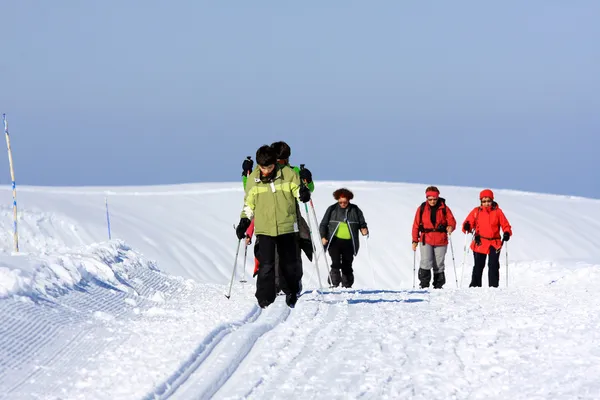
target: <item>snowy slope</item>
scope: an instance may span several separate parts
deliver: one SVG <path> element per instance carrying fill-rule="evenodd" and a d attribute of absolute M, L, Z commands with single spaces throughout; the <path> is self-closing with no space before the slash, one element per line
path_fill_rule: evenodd
<path fill-rule="evenodd" d="M 228 282 L 237 242 L 233 227 L 239 220 L 243 194 L 241 182 L 129 188 L 52 188 L 22 187 L 18 189 L 18 202 L 24 221 L 20 224 L 22 252 L 43 247 L 53 249 L 66 245 L 82 245 L 108 239 L 104 199 L 107 191 L 113 237 L 120 238 L 147 257 L 158 262 L 162 271 L 198 281 L 224 284 Z M 600 246 L 595 233 L 600 231 L 600 200 L 502 190 L 495 190 L 497 200 L 514 227 L 515 240 L 508 243 L 511 260 L 577 260 L 596 261 L 600 255 Z M 417 207 L 424 199 L 424 185 L 363 182 L 318 182 L 313 197 L 319 222 L 327 207 L 334 202 L 332 191 L 345 185 L 355 192 L 354 202 L 362 208 L 370 228 L 369 247 L 372 263 L 381 268 L 375 268 L 377 287 L 389 289 L 412 286 L 413 253 L 410 247 L 410 229 Z M 458 220 L 462 222 L 470 210 L 478 204 L 479 188 L 439 187 Z M 0 204 L 8 205 L 0 209 L 3 220 L 2 241 L 8 251 L 12 237 L 11 191 L 0 192 Z M 364 239 L 361 253 L 356 260 L 357 284 L 363 286 L 372 284 Z M 453 245 L 457 264 L 463 260 L 464 235 L 458 233 L 454 237 Z M 448 267 L 450 281 L 454 281 L 453 271 Z M 252 271 L 252 263 L 248 260 L 247 270 Z M 314 276 L 310 284 L 318 284 Z M 451 267 L 451 257 L 446 264 Z"/>
<path fill-rule="evenodd" d="M 18 188 L 20 255 L 12 254 L 11 191 L 0 191 L 0 220 L 2 239 L 0 262 L 0 396 L 10 399 L 29 398 L 256 398 L 597 398 L 600 388 L 596 378 L 600 372 L 598 295 L 600 248 L 596 234 L 600 229 L 599 200 L 501 190 L 495 190 L 496 199 L 513 225 L 514 237 L 509 243 L 509 288 L 505 287 L 505 252 L 501 259 L 501 288 L 468 289 L 472 254 L 462 270 L 464 235 L 456 232 L 452 237 L 457 277 L 449 250 L 447 258 L 447 283 L 443 291 L 413 290 L 413 253 L 410 248 L 410 228 L 417 206 L 424 200 L 424 185 L 365 182 L 318 182 L 313 198 L 318 218 L 333 201 L 332 190 L 344 185 L 355 192 L 354 202 L 363 208 L 371 233 L 355 261 L 356 281 L 353 290 L 314 291 L 318 285 L 314 266 L 305 259 L 304 294 L 293 311 L 281 299 L 264 311 L 256 307 L 253 295 L 251 247 L 245 270 L 249 283 L 243 286 L 236 277 L 231 300 L 225 299 L 237 242 L 232 225 L 238 221 L 242 200 L 241 182 L 118 188 Z M 460 223 L 477 203 L 480 188 L 439 187 Z M 108 241 L 104 197 L 108 194 L 113 241 Z M 325 282 L 325 270 L 321 264 L 321 279 Z"/>

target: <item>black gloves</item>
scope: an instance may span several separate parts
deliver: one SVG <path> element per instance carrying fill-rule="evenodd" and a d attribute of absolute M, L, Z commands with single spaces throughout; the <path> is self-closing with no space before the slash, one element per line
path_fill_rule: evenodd
<path fill-rule="evenodd" d="M 310 199 L 310 195 L 311 195 L 310 191 L 306 185 L 301 185 L 299 191 L 299 200 L 304 203 L 308 202 Z"/>
<path fill-rule="evenodd" d="M 246 232 L 251 223 L 250 219 L 242 217 L 237 227 L 236 228 L 236 234 L 238 238 L 240 240 L 245 238 L 246 234 Z"/>
<path fill-rule="evenodd" d="M 508 232 L 504 232 L 503 234 L 503 238 L 502 240 L 506 242 L 509 241 L 510 235 Z"/>
<path fill-rule="evenodd" d="M 247 159 L 244 160 L 242 164 L 242 170 L 243 168 L 242 176 L 245 176 L 252 172 L 253 166 L 253 161 L 251 158 L 251 156 L 248 156 Z"/>
<path fill-rule="evenodd" d="M 477 235 L 474 235 L 474 240 L 476 245 L 479 246 L 481 245 L 481 238 L 479 234 L 475 234 Z"/>
<path fill-rule="evenodd" d="M 470 232 L 471 230 L 471 226 L 469 222 L 468 221 L 463 224 L 463 230 L 466 232 Z"/>
<path fill-rule="evenodd" d="M 302 182 L 311 183 L 312 181 L 312 174 L 309 169 L 305 168 L 302 168 L 299 173 L 300 179 Z"/>

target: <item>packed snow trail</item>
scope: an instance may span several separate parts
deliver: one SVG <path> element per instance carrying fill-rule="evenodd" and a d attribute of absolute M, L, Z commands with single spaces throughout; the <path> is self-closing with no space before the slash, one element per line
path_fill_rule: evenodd
<path fill-rule="evenodd" d="M 597 377 L 600 372 L 600 313 L 600 300 L 594 289 L 600 282 L 600 266 L 584 266 L 561 283 L 550 281 L 527 288 L 489 288 L 426 290 L 344 290 L 307 293 L 300 298 L 296 307 L 273 328 L 260 330 L 260 319 L 229 335 L 228 343 L 241 343 L 238 347 L 224 348 L 179 390 L 170 398 L 177 399 L 206 398 L 239 399 L 294 398 L 339 399 L 353 398 L 476 399 L 595 398 L 600 388 Z M 281 315 L 285 304 L 281 297 L 270 312 Z M 575 292 L 571 289 L 573 283 L 586 278 L 594 278 Z M 262 330 L 259 340 L 248 339 L 247 331 Z"/>
<path fill-rule="evenodd" d="M 281 299 L 269 307 L 254 321 L 241 327 L 223 339 L 218 344 L 208 355 L 194 372 L 192 376 L 183 383 L 182 387 L 174 389 L 175 395 L 169 399 L 211 398 L 230 377 L 240 365 L 242 361 L 252 350 L 257 340 L 271 330 L 275 328 L 290 315 L 290 309 Z"/>

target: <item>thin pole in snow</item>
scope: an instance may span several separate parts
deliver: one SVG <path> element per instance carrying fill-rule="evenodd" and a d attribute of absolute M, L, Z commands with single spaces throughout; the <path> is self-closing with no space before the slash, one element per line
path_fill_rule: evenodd
<path fill-rule="evenodd" d="M 14 243 L 14 251 L 18 253 L 19 251 L 18 237 L 17 220 L 17 207 L 16 184 L 13 163 L 12 152 L 10 142 L 7 119 L 6 118 L 6 114 L 3 114 L 4 129 L 7 147 L 9 161 L 9 165 L 12 182 L 13 206 L 13 213 L 14 229 L 13 233 Z"/>
<path fill-rule="evenodd" d="M 108 236 L 109 240 L 111 240 L 111 229 L 109 212 L 108 203 L 108 197 L 106 194 L 105 198 L 105 202 L 106 216 L 107 220 Z"/>

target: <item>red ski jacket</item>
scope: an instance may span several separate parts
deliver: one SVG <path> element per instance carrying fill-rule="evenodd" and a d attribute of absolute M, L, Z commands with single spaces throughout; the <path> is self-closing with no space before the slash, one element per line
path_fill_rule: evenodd
<path fill-rule="evenodd" d="M 426 201 L 424 207 L 421 219 L 421 206 L 417 209 L 413 223 L 412 230 L 412 241 L 416 243 L 420 241 L 433 246 L 443 246 L 448 245 L 448 237 L 445 227 L 450 226 L 454 229 L 456 228 L 456 221 L 450 208 L 445 204 L 445 200 L 443 198 L 439 198 L 438 202 L 440 203 L 437 209 L 435 220 L 437 225 L 434 228 L 431 218 L 431 207 Z M 436 231 L 435 229 L 441 226 L 442 226 L 443 231 Z M 421 237 L 419 239 L 419 233 L 421 233 Z M 422 229 L 420 227 L 422 222 Z"/>
<path fill-rule="evenodd" d="M 475 252 L 485 254 L 489 254 L 491 245 L 498 251 L 502 246 L 502 242 L 500 232 L 501 227 L 503 232 L 508 232 L 512 238 L 512 228 L 503 212 L 495 201 L 488 207 L 475 207 L 468 215 L 463 224 L 469 222 L 471 229 L 475 234 L 480 236 L 481 244 L 477 245 L 474 239 L 470 247 Z M 467 234 L 463 227 L 462 231 Z"/>

